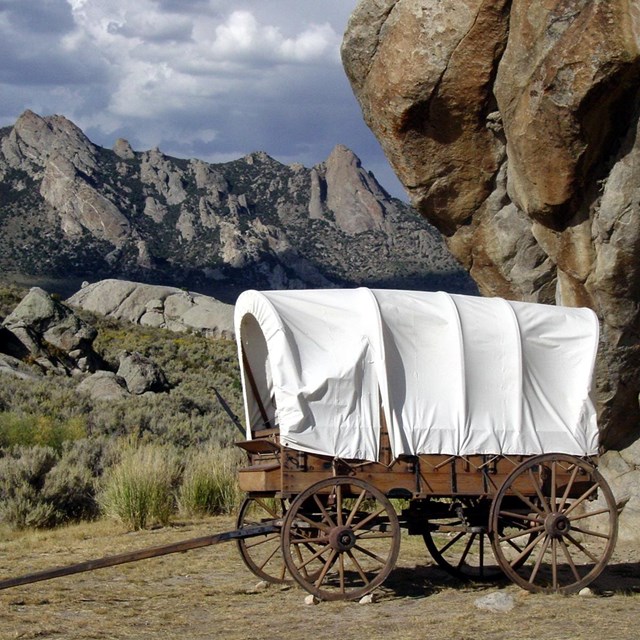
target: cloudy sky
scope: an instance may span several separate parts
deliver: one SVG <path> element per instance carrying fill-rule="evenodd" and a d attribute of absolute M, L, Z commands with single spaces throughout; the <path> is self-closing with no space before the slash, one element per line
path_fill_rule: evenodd
<path fill-rule="evenodd" d="M 238 158 L 252 151 L 263 150 L 283 163 L 298 161 L 309 167 L 325 159 L 337 142 L 349 146 L 392 195 L 406 198 L 375 140 L 365 124 L 340 63 L 339 48 L 345 27 L 356 0 L 0 0 L 0 126 L 11 125 L 27 107 L 42 115 L 57 113 L 72 119 L 96 143 L 110 148 L 118 137 L 124 137 L 139 151 L 158 146 L 166 154 L 220 162 Z"/>

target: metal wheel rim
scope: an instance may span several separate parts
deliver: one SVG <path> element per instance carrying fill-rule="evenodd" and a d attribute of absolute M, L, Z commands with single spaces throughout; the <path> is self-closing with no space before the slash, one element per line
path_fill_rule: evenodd
<path fill-rule="evenodd" d="M 584 460 L 565 454 L 545 454 L 531 458 L 515 468 L 507 478 L 494 498 L 491 510 L 491 534 L 494 553 L 504 572 L 513 582 L 532 592 L 573 593 L 591 583 L 604 569 L 614 549 L 617 536 L 617 510 L 614 497 L 607 483 L 594 466 Z M 520 564 L 508 559 L 503 550 L 529 535 L 520 552 L 527 555 Z M 535 473 L 540 466 L 544 468 L 549 478 L 548 490 L 535 489 Z M 597 492 L 601 493 L 605 504 L 591 511 L 581 512 L 588 499 Z M 534 491 L 532 499 L 514 488 L 515 483 L 527 479 Z M 521 506 L 520 510 L 505 506 L 509 490 L 517 495 L 515 499 Z M 566 486 L 558 487 L 557 475 L 561 470 L 571 474 Z M 584 484 L 585 490 L 576 498 L 569 498 L 572 489 Z M 604 520 L 604 531 L 593 530 L 599 516 Z"/>
<path fill-rule="evenodd" d="M 293 579 L 307 591 L 322 600 L 346 600 L 358 598 L 370 592 L 383 582 L 395 566 L 400 546 L 400 530 L 397 515 L 392 505 L 383 493 L 365 481 L 346 477 L 324 479 L 309 487 L 293 500 L 283 524 L 282 549 L 286 566 Z M 330 487 L 335 498 L 335 507 L 325 506 L 321 498 Z M 363 512 L 361 508 L 367 500 L 375 503 L 371 512 Z M 354 490 L 355 499 L 344 496 L 346 486 Z"/>
<path fill-rule="evenodd" d="M 280 584 L 292 582 L 287 573 L 281 550 L 281 535 L 279 531 L 263 535 L 246 539 L 238 539 L 237 544 L 239 552 L 244 563 L 253 574 L 269 583 Z M 267 499 L 247 497 L 243 501 L 239 510 L 236 525 L 240 529 L 251 524 L 258 524 L 270 519 L 280 519 L 284 517 L 288 506 L 288 500 L 278 499 L 275 508 L 271 506 Z M 260 509 L 265 517 L 258 519 L 248 517 L 251 507 Z"/>

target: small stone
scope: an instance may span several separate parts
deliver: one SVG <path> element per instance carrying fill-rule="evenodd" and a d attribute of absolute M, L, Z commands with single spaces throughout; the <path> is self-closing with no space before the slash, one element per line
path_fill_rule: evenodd
<path fill-rule="evenodd" d="M 262 591 L 268 588 L 269 584 L 267 581 L 263 580 L 255 584 L 254 591 Z"/>
<path fill-rule="evenodd" d="M 375 602 L 375 597 L 373 593 L 368 593 L 370 594 L 366 594 L 359 600 L 359 604 L 370 604 Z"/>
<path fill-rule="evenodd" d="M 592 590 L 588 587 L 583 587 L 578 593 L 579 596 L 584 597 L 592 597 L 594 594 Z"/>
<path fill-rule="evenodd" d="M 515 605 L 515 600 L 511 595 L 500 592 L 494 592 L 475 600 L 474 604 L 479 609 L 495 612 L 507 612 L 512 610 Z"/>
<path fill-rule="evenodd" d="M 314 596 L 313 594 L 309 594 L 305 597 L 304 601 L 305 605 L 316 605 L 319 603 L 319 599 Z"/>

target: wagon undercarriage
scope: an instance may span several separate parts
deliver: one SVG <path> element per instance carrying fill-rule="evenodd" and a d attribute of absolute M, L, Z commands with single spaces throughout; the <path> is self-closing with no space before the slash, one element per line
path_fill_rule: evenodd
<path fill-rule="evenodd" d="M 613 550 L 617 533 L 617 512 L 614 497 L 592 461 L 564 454 L 548 454 L 527 457 L 475 456 L 466 457 L 420 456 L 392 464 L 347 462 L 276 448 L 272 439 L 257 453 L 259 439 L 250 441 L 252 465 L 240 471 L 241 486 L 249 491 L 238 518 L 238 527 L 276 522 L 282 530 L 237 543 L 246 565 L 260 578 L 273 582 L 293 580 L 321 599 L 355 599 L 378 587 L 394 568 L 400 547 L 401 529 L 422 537 L 434 561 L 457 578 L 487 582 L 505 576 L 529 591 L 573 593 L 591 582 L 603 571 Z M 308 473 L 317 481 L 308 485 Z"/>

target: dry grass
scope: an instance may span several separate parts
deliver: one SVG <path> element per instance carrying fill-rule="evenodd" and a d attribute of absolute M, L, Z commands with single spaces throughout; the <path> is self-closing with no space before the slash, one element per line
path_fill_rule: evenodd
<path fill-rule="evenodd" d="M 255 592 L 257 579 L 244 568 L 234 544 L 230 543 L 0 591 L 0 638 L 91 639 L 196 639 L 255 640 L 268 638 L 354 640 L 374 638 L 413 640 L 444 637 L 448 640 L 524 640 L 589 639 L 628 640 L 636 637 L 640 622 L 640 552 L 620 546 L 604 575 L 595 583 L 601 595 L 592 598 L 532 595 L 511 584 L 488 586 L 461 586 L 429 562 L 421 538 L 403 538 L 399 565 L 379 592 L 376 604 L 339 603 L 304 604 L 305 593 L 296 587 L 274 586 Z M 150 531 L 127 533 L 109 521 L 79 525 L 60 530 L 35 533 L 0 532 L 0 576 L 6 577 L 99 557 L 200 536 L 233 528 L 232 518 L 218 517 Z M 474 600 L 499 588 L 515 596 L 516 608 L 509 613 L 492 613 L 476 609 Z"/>

